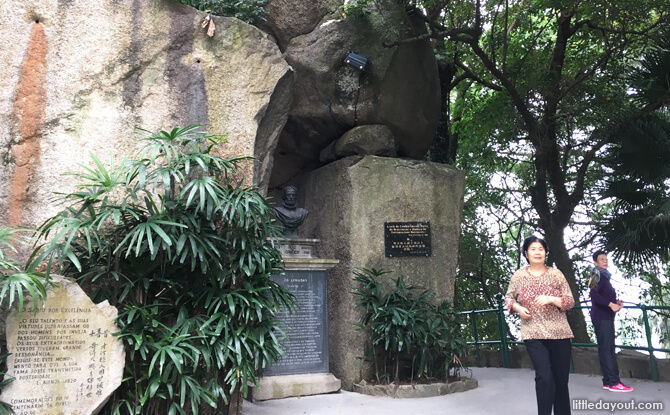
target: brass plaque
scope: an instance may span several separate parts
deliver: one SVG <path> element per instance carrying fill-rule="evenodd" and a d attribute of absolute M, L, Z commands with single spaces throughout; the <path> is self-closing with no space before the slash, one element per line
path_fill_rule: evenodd
<path fill-rule="evenodd" d="M 421 222 L 384 222 L 385 253 L 386 257 L 415 256 L 423 256 L 427 257 L 431 256 L 431 245 L 430 222 L 425 221 Z"/>

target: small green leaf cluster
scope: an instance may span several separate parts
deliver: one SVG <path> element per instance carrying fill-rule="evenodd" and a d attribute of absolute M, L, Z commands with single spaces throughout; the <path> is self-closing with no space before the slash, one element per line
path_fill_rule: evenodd
<path fill-rule="evenodd" d="M 15 414 L 11 404 L 4 402 L 0 402 L 0 415 L 11 415 Z M 0 391 L 4 389 L 7 386 L 14 381 L 14 378 L 5 378 L 6 373 L 5 373 L 3 368 L 0 372 L 0 379 L 3 379 L 0 383 Z M 8 354 L 0 355 L 0 367 L 4 367 L 5 363 L 4 364 L 5 359 L 10 355 Z"/>
<path fill-rule="evenodd" d="M 61 273 L 75 278 L 91 292 L 95 301 L 108 300 L 120 309 L 118 335 L 126 350 L 125 374 L 119 397 L 114 400 L 113 414 L 197 414 L 203 404 L 219 408 L 246 393 L 249 382 L 256 382 L 257 372 L 286 354 L 279 341 L 284 334 L 275 316 L 281 307 L 290 310 L 294 304 L 291 294 L 269 278 L 271 274 L 283 272 L 279 268 L 281 257 L 273 242 L 280 235 L 267 202 L 254 187 L 245 187 L 240 179 L 240 164 L 248 157 L 220 158 L 212 152 L 224 140 L 199 131 L 198 125 L 153 133 L 141 141 L 141 149 L 137 157 L 106 167 L 93 155 L 94 167 L 83 167 L 84 173 L 69 173 L 80 183 L 73 193 L 58 196 L 65 208 L 39 228 L 39 236 L 48 241 L 35 252 L 31 267 L 45 262 L 49 273 L 58 263 Z"/>
<path fill-rule="evenodd" d="M 355 0 L 342 6 L 342 10 L 343 14 L 349 17 L 357 17 L 369 15 L 371 12 L 370 6 L 374 3 L 374 0 Z"/>
<path fill-rule="evenodd" d="M 451 368 L 458 370 L 461 366 L 459 357 L 466 353 L 466 343 L 461 334 L 461 323 L 458 315 L 454 313 L 449 302 L 445 301 L 436 306 L 430 300 L 436 295 L 413 285 L 407 284 L 403 275 L 396 279 L 388 278 L 393 286 L 389 289 L 378 279 L 388 272 L 372 268 L 355 270 L 353 279 L 357 284 L 353 293 L 359 297 L 354 306 L 365 309 L 357 330 L 367 332 L 368 342 L 365 347 L 366 359 L 374 365 L 376 380 L 387 383 L 419 380 L 446 379 Z"/>
<path fill-rule="evenodd" d="M 178 2 L 195 8 L 201 11 L 219 16 L 234 17 L 247 23 L 251 23 L 263 19 L 264 6 L 267 0 L 173 0 Z"/>
<path fill-rule="evenodd" d="M 9 308 L 16 302 L 20 314 L 24 307 L 24 298 L 26 294 L 30 295 L 33 301 L 33 309 L 37 309 L 39 304 L 46 296 L 44 274 L 33 270 L 25 271 L 20 261 L 13 257 L 30 245 L 30 239 L 26 237 L 27 229 L 7 227 L 0 227 L 0 306 L 4 308 Z"/>
<path fill-rule="evenodd" d="M 34 271 L 25 271 L 19 260 L 14 257 L 30 245 L 30 239 L 26 237 L 27 229 L 7 227 L 0 227 L 0 308 L 5 310 L 15 304 L 20 316 L 24 308 L 25 295 L 29 295 L 33 302 L 33 309 L 38 309 L 46 297 L 46 281 L 44 274 Z M 4 369 L 0 369 L 0 392 L 15 379 L 7 378 Z M 13 414 L 12 405 L 0 401 L 0 415 Z M 8 354 L 2 354 L 0 358 L 0 368 L 4 368 L 4 362 Z"/>

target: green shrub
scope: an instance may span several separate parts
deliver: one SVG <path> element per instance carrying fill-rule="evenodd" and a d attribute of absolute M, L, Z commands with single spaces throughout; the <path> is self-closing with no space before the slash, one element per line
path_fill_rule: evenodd
<path fill-rule="evenodd" d="M 234 17 L 239 19 L 247 23 L 251 23 L 260 19 L 262 19 L 263 9 L 266 0 L 173 0 L 178 2 L 195 8 L 201 11 L 219 16 Z"/>
<path fill-rule="evenodd" d="M 430 300 L 436 295 L 415 286 L 407 285 L 403 276 L 396 279 L 388 279 L 393 284 L 389 290 L 378 279 L 388 272 L 374 269 L 358 269 L 353 280 L 358 283 L 354 290 L 354 294 L 360 297 L 354 305 L 365 310 L 357 329 L 368 333 L 368 341 L 365 347 L 365 358 L 374 365 L 376 380 L 384 383 L 420 380 L 447 379 L 451 368 L 460 369 L 459 357 L 465 353 L 466 344 L 461 335 L 461 322 L 447 301 L 435 306 Z"/>
<path fill-rule="evenodd" d="M 24 306 L 24 298 L 27 293 L 32 297 L 33 303 L 33 309 L 37 309 L 39 304 L 43 301 L 46 296 L 44 274 L 32 270 L 27 272 L 21 263 L 11 255 L 17 255 L 21 251 L 27 250 L 31 243 L 30 239 L 25 236 L 30 231 L 22 228 L 0 227 L 0 307 L 7 310 L 16 300 L 19 313 L 21 313 Z"/>
<path fill-rule="evenodd" d="M 46 281 L 43 274 L 35 271 L 25 271 L 23 266 L 14 256 L 29 248 L 31 240 L 26 237 L 27 229 L 8 227 L 0 227 L 0 310 L 7 310 L 15 303 L 20 317 L 23 310 L 25 296 L 30 295 L 33 301 L 32 308 L 37 309 L 42 305 L 46 295 Z M 0 359 L 0 391 L 12 382 L 15 378 L 6 378 L 5 367 L 5 359 L 10 354 L 1 354 Z M 0 401 L 0 415 L 10 414 L 14 413 L 10 404 Z"/>
<path fill-rule="evenodd" d="M 192 126 L 155 133 L 141 141 L 142 148 L 137 157 L 107 168 L 94 156 L 95 168 L 85 168 L 85 173 L 69 173 L 80 182 L 75 192 L 59 196 L 65 208 L 39 228 L 40 236 L 49 241 L 36 257 L 32 266 L 47 260 L 49 273 L 57 262 L 63 274 L 75 277 L 90 290 L 95 301 L 108 300 L 120 309 L 118 337 L 124 342 L 127 360 L 123 384 L 114 402 L 113 414 L 197 414 L 202 403 L 221 409 L 225 414 L 238 412 L 249 382 L 255 382 L 257 371 L 285 354 L 277 338 L 282 332 L 274 315 L 280 307 L 293 308 L 293 300 L 289 293 L 269 278 L 271 273 L 280 273 L 280 254 L 267 239 L 280 236 L 266 201 L 253 187 L 245 187 L 238 179 L 240 163 L 248 159 L 243 157 L 223 159 L 212 154 L 213 148 L 222 141 L 220 137 L 206 135 Z"/>

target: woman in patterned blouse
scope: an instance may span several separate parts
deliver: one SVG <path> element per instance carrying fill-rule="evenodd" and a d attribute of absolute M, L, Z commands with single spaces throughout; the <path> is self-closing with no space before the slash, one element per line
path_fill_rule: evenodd
<path fill-rule="evenodd" d="M 535 385 L 538 410 L 539 415 L 551 415 L 553 407 L 555 415 L 570 414 L 570 402 L 568 386 L 569 368 L 571 353 L 571 343 L 570 339 L 574 337 L 567 320 L 566 311 L 574 306 L 574 299 L 565 277 L 559 270 L 545 265 L 547 246 L 544 240 L 531 235 L 523 241 L 523 253 L 529 265 L 516 271 L 511 279 L 505 299 L 510 313 L 519 313 L 521 320 L 521 335 L 536 372 Z"/>

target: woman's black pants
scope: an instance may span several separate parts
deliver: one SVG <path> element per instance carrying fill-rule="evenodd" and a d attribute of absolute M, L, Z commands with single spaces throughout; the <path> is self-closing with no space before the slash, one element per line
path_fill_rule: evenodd
<path fill-rule="evenodd" d="M 592 320 L 597 340 L 600 365 L 603 376 L 603 385 L 612 386 L 616 385 L 620 382 L 618 365 L 616 360 L 615 339 L 615 331 L 614 320 Z"/>
<path fill-rule="evenodd" d="M 569 371 L 571 356 L 571 339 L 549 339 L 547 340 L 524 340 L 526 348 L 535 369 L 535 385 L 538 411 L 538 415 L 551 415 L 553 407 L 554 415 L 564 415 L 572 413 L 568 387 Z"/>

